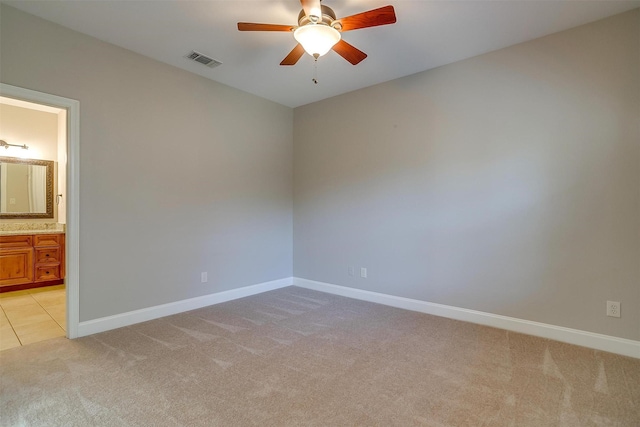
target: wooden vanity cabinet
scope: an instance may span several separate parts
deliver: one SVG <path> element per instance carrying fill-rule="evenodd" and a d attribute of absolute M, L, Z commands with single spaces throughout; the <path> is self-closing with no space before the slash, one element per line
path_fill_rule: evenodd
<path fill-rule="evenodd" d="M 64 234 L 36 234 L 34 235 L 22 235 L 0 236 L 0 292 L 4 292 L 63 283 L 65 274 L 64 267 Z"/>

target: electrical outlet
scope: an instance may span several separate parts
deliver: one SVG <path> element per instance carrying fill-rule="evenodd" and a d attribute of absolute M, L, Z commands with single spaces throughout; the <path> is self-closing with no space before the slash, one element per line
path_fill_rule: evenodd
<path fill-rule="evenodd" d="M 201 283 L 205 283 L 208 282 L 208 273 L 206 272 L 202 272 L 201 275 Z"/>
<path fill-rule="evenodd" d="M 607 313 L 606 311 L 607 316 L 613 317 L 617 317 L 617 318 L 621 317 L 620 306 L 620 302 L 612 301 L 607 301 Z"/>
<path fill-rule="evenodd" d="M 367 278 L 367 268 L 363 268 L 365 267 L 361 268 L 360 274 L 361 278 Z"/>
<path fill-rule="evenodd" d="M 355 270 L 354 266 L 349 266 L 348 269 L 348 275 L 353 277 L 355 274 Z"/>

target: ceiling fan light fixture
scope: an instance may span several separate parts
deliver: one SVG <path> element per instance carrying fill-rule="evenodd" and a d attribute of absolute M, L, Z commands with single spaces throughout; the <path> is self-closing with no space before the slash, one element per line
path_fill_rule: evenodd
<path fill-rule="evenodd" d="M 337 43 L 341 40 L 341 35 L 339 31 L 325 24 L 317 23 L 319 24 L 308 24 L 297 28 L 294 32 L 294 37 L 297 42 L 301 44 L 306 52 L 315 57 L 324 55 Z"/>

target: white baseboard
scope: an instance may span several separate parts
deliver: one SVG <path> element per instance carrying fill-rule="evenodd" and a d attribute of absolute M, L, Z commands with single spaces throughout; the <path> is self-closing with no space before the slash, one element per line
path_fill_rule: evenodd
<path fill-rule="evenodd" d="M 424 313 L 503 329 L 577 345 L 636 358 L 640 358 L 640 341 L 626 339 L 537 322 L 456 307 L 422 301 L 336 285 L 299 278 L 293 278 L 293 285 L 309 289 L 400 308 Z"/>
<path fill-rule="evenodd" d="M 298 278 L 289 277 L 277 280 L 244 287 L 129 312 L 88 321 L 80 322 L 78 329 L 78 337 L 85 336 L 171 315 L 233 300 L 293 285 L 318 291 L 424 313 L 503 329 L 564 342 L 636 358 L 640 358 L 640 341 L 626 339 L 516 318 L 390 295 Z"/>
<path fill-rule="evenodd" d="M 78 337 L 85 336 L 155 319 L 229 301 L 277 289 L 292 285 L 293 280 L 292 276 L 287 278 L 281 279 L 207 295 L 151 307 L 96 319 L 79 323 L 78 332 Z"/>

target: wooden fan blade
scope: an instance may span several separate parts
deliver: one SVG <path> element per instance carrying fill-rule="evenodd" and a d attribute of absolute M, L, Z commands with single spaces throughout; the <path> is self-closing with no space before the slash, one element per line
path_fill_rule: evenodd
<path fill-rule="evenodd" d="M 268 24 L 239 22 L 237 25 L 239 31 L 278 31 L 287 32 L 292 31 L 294 27 L 289 25 Z"/>
<path fill-rule="evenodd" d="M 393 6 L 389 5 L 384 7 L 353 15 L 339 19 L 336 21 L 342 25 L 341 31 L 347 31 L 383 25 L 392 24 L 396 22 L 396 16 Z"/>
<path fill-rule="evenodd" d="M 301 44 L 297 44 L 294 48 L 283 60 L 280 64 L 281 65 L 295 65 L 305 52 L 305 51 Z"/>
<path fill-rule="evenodd" d="M 320 0 L 300 0 L 301 4 L 306 16 L 314 15 L 320 18 L 322 17 L 322 14 Z"/>
<path fill-rule="evenodd" d="M 340 40 L 332 49 L 349 62 L 354 65 L 356 65 L 367 57 L 367 54 L 361 51 L 343 40 Z"/>

